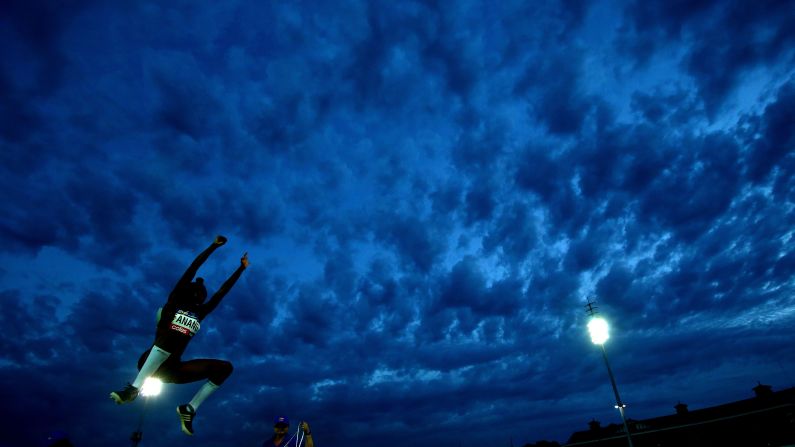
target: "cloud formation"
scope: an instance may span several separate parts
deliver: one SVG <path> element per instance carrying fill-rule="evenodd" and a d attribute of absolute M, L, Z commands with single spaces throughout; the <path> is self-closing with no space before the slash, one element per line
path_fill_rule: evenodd
<path fill-rule="evenodd" d="M 445 446 L 565 439 L 592 418 L 614 422 L 609 384 L 585 332 L 585 303 L 590 297 L 612 324 L 611 360 L 633 419 L 668 414 L 676 398 L 696 408 L 747 397 L 758 379 L 777 388 L 791 384 L 793 311 L 795 138 L 790 122 L 795 110 L 795 15 L 784 2 L 603 3 L 564 1 L 529 7 L 526 3 L 346 2 L 333 6 L 233 2 L 178 5 L 79 2 L 66 9 L 46 2 L 11 2 L 2 7 L 8 56 L 0 64 L 0 189 L 5 211 L 0 219 L 1 385 L 17 408 L 2 426 L 7 445 L 41 445 L 49 430 L 67 430 L 76 446 L 124 443 L 137 422 L 137 409 L 111 406 L 105 395 L 134 376 L 137 357 L 151 344 L 155 313 L 193 257 L 219 233 L 231 238 L 201 269 L 212 294 L 248 251 L 252 265 L 192 343 L 185 356 L 229 359 L 236 367 L 232 378 L 201 408 L 196 445 L 260 444 L 271 432 L 269 422 L 276 413 L 310 421 L 320 445 L 406 444 Z M 163 443 L 180 442 L 172 407 L 191 397 L 195 386 L 172 386 L 150 409 L 145 434 Z"/>

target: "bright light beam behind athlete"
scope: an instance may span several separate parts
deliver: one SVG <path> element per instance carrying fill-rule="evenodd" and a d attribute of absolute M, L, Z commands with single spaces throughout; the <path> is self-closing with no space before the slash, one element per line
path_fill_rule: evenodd
<path fill-rule="evenodd" d="M 233 368 L 231 362 L 214 359 L 199 359 L 182 361 L 181 357 L 191 339 L 200 329 L 201 321 L 212 312 L 237 281 L 249 264 L 246 252 L 240 259 L 240 265 L 215 294 L 205 303 L 207 292 L 202 278 L 193 279 L 199 268 L 217 248 L 226 243 L 227 239 L 219 234 L 211 245 L 198 255 L 180 279 L 169 296 L 167 302 L 159 312 L 155 340 L 151 348 L 143 353 L 138 362 L 139 373 L 133 382 L 120 391 L 111 392 L 110 397 L 118 404 L 131 402 L 137 397 L 146 378 L 152 376 L 160 379 L 164 382 L 182 384 L 208 379 L 189 403 L 177 406 L 183 432 L 189 435 L 194 433 L 192 422 L 201 403 L 221 385 L 232 374 Z"/>

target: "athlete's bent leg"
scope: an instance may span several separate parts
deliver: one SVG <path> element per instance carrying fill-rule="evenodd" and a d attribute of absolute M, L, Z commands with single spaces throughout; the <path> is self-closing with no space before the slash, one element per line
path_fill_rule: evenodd
<path fill-rule="evenodd" d="M 184 404 L 177 407 L 177 412 L 180 418 L 182 431 L 190 436 L 194 434 L 192 423 L 198 408 L 204 401 L 208 397 L 217 390 L 220 386 L 231 374 L 233 370 L 231 362 L 212 359 L 199 359 L 181 363 L 174 373 L 173 380 L 177 383 L 187 383 L 207 379 L 188 404 Z"/>
<path fill-rule="evenodd" d="M 163 349 L 155 345 L 151 349 L 143 364 L 140 368 L 138 375 L 132 385 L 139 389 L 142 386 L 145 379 L 153 375 L 158 369 L 169 357 L 170 353 Z"/>
<path fill-rule="evenodd" d="M 141 366 L 141 362 L 139 359 L 139 372 L 134 381 L 123 389 L 118 391 L 111 392 L 110 397 L 118 404 L 132 402 L 138 395 L 145 379 L 154 374 L 157 370 L 169 357 L 170 353 L 157 346 L 153 346 L 149 351 L 142 356 L 142 360 L 146 355 L 146 359 Z"/>

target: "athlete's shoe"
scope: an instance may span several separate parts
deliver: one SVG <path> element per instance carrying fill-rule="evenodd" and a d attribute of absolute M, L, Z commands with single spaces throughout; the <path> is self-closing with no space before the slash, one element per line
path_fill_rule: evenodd
<path fill-rule="evenodd" d="M 196 412 L 194 408 L 189 404 L 184 404 L 178 406 L 176 410 L 180 418 L 181 424 L 181 428 L 184 433 L 188 435 L 193 435 L 194 431 L 192 427 L 192 422 L 195 416 Z"/>
<path fill-rule="evenodd" d="M 139 389 L 130 384 L 127 384 L 124 389 L 118 391 L 114 391 L 110 393 L 110 398 L 114 400 L 118 404 L 122 404 L 131 402 L 136 399 L 140 391 Z"/>

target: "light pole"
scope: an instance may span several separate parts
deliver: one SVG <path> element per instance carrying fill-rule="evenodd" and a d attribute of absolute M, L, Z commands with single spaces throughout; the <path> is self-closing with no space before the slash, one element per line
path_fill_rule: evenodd
<path fill-rule="evenodd" d="M 142 386 L 141 393 L 144 399 L 143 407 L 141 413 L 137 430 L 133 432 L 130 439 L 133 447 L 138 446 L 142 439 L 142 429 L 148 405 L 149 397 L 154 397 L 160 394 L 162 387 L 162 382 L 158 379 L 149 376 L 144 382 Z"/>
<path fill-rule="evenodd" d="M 589 313 L 592 317 L 588 324 L 588 328 L 592 342 L 600 347 L 607 369 L 616 400 L 616 407 L 619 410 L 625 432 L 627 436 L 629 447 L 633 447 L 632 439 L 630 433 L 625 417 L 624 411 L 625 405 L 621 400 L 615 380 L 608 359 L 604 344 L 609 337 L 609 328 L 607 323 L 603 318 L 594 316 L 596 313 L 590 301 L 587 306 Z"/>

